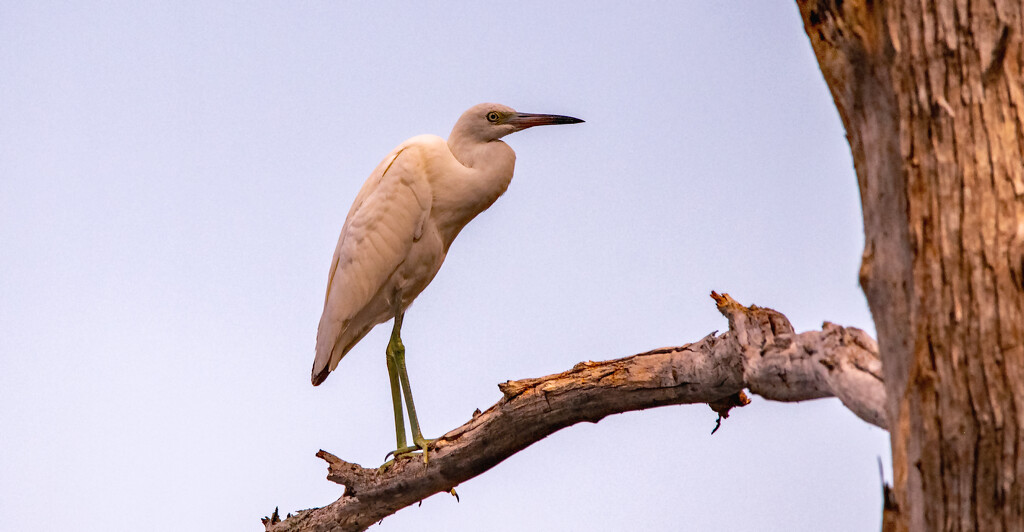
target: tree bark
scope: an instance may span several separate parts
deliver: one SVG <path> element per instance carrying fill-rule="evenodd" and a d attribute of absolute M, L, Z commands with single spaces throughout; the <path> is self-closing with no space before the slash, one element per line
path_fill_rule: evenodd
<path fill-rule="evenodd" d="M 1024 189 L 1024 25 L 1022 0 L 942 1 L 798 0 L 804 25 L 847 132 L 860 187 L 866 239 L 860 278 L 876 323 L 884 370 L 894 467 L 895 530 L 1024 530 Z"/>
<path fill-rule="evenodd" d="M 409 505 L 437 493 L 452 491 L 458 484 L 476 476 L 555 431 L 580 422 L 596 422 L 610 414 L 674 404 L 708 403 L 721 418 L 728 416 L 729 409 L 747 404 L 744 388 L 774 401 L 798 401 L 835 396 L 867 422 L 885 428 L 885 394 L 877 343 L 862 330 L 825 323 L 822 330 L 796 334 L 786 317 L 773 310 L 756 306 L 744 307 L 727 295 L 712 294 L 721 313 L 728 318 L 730 331 L 679 347 L 665 348 L 606 362 L 581 362 L 569 371 L 540 378 L 511 381 L 499 385 L 504 398 L 462 426 L 446 434 L 429 447 L 429 464 L 416 456 L 404 456 L 383 472 L 349 463 L 323 450 L 316 454 L 329 463 L 328 479 L 345 486 L 344 496 L 326 507 L 300 511 L 282 521 L 277 513 L 263 519 L 267 532 L 334 531 L 359 531 Z"/>

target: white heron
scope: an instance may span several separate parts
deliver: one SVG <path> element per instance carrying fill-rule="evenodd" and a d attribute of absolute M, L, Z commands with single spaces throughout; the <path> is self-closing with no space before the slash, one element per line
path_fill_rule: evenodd
<path fill-rule="evenodd" d="M 469 108 L 456 122 L 447 141 L 435 135 L 420 135 L 407 140 L 392 151 L 369 176 L 351 206 L 339 238 L 330 269 L 323 313 L 319 325 L 311 380 L 314 386 L 322 383 L 347 352 L 375 326 L 393 318 L 394 324 L 386 354 L 394 411 L 398 455 L 422 450 L 426 463 L 428 441 L 421 434 L 405 364 L 405 350 L 399 336 L 405 311 L 439 271 L 450 245 L 464 226 L 505 192 L 514 174 L 515 152 L 500 138 L 533 126 L 581 123 L 580 119 L 558 115 L 519 113 L 504 105 L 485 103 Z M 402 405 L 403 396 L 407 408 L 413 445 L 407 447 Z"/>

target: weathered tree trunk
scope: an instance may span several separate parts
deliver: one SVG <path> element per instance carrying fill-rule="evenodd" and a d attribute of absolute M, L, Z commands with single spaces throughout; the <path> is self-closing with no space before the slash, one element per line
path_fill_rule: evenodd
<path fill-rule="evenodd" d="M 866 235 L 861 281 L 875 320 L 883 360 L 893 456 L 897 530 L 1024 530 L 1024 89 L 1023 0 L 923 1 L 797 0 L 807 32 L 846 129 L 860 186 Z"/>

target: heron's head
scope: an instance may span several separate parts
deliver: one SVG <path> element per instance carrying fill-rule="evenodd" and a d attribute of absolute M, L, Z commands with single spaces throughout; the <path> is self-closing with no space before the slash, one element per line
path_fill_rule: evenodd
<path fill-rule="evenodd" d="M 464 112 L 453 128 L 452 136 L 466 137 L 482 142 L 487 142 L 499 139 L 507 135 L 533 126 L 580 123 L 584 121 L 571 117 L 559 115 L 520 113 L 509 107 L 500 104 L 484 103 L 475 106 Z"/>

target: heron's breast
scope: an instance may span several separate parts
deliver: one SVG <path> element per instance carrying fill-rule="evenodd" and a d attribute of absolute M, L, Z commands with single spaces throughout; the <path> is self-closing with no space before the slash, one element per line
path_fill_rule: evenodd
<path fill-rule="evenodd" d="M 428 221 L 420 239 L 413 243 L 406 258 L 391 277 L 396 290 L 402 293 L 405 306 L 421 293 L 437 274 L 442 265 L 446 255 L 446 248 L 436 225 Z"/>

